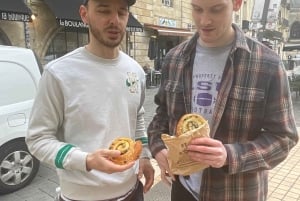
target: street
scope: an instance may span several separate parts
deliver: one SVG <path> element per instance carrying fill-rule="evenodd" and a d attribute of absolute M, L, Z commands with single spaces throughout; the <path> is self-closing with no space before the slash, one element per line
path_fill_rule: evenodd
<path fill-rule="evenodd" d="M 300 146 L 298 142 L 298 146 L 291 151 L 291 157 L 270 172 L 270 184 L 268 201 L 277 201 L 281 200 L 294 201 L 300 200 L 299 190 L 300 188 Z M 47 165 L 42 164 L 37 176 L 30 185 L 12 194 L 0 196 L 0 201 L 53 201 L 55 194 L 55 190 L 58 185 L 58 179 L 55 170 Z M 159 180 L 159 170 L 156 165 L 156 177 L 155 184 L 150 192 L 145 195 L 145 201 L 165 201 L 170 200 L 169 191 L 170 193 L 170 188 L 168 187 Z M 153 102 L 154 95 L 158 88 L 153 88 L 151 89 L 147 89 L 145 104 L 146 115 L 145 117 L 147 127 L 155 111 L 155 106 Z M 300 125 L 300 97 L 293 93 L 294 110 L 296 117 L 296 121 L 298 128 Z"/>

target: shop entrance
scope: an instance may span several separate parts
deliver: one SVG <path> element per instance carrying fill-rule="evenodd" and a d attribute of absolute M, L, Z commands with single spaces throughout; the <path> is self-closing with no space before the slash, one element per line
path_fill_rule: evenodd
<path fill-rule="evenodd" d="M 171 49 L 180 43 L 181 41 L 179 36 L 158 36 L 157 41 L 157 53 L 156 57 L 154 61 L 155 65 L 155 70 L 156 70 L 160 71 L 162 63 L 163 60 L 166 55 L 170 49 Z"/>

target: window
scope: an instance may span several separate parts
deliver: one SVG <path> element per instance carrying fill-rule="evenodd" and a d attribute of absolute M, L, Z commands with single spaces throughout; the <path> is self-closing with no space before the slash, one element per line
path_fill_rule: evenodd
<path fill-rule="evenodd" d="M 173 7 L 172 0 L 162 0 L 162 3 L 164 6 Z"/>
<path fill-rule="evenodd" d="M 87 29 L 83 30 L 72 30 L 64 29 L 56 34 L 51 43 L 44 58 L 44 63 L 47 63 L 52 60 L 62 56 L 67 53 L 71 51 L 88 43 L 88 34 Z"/>
<path fill-rule="evenodd" d="M 290 39 L 300 39 L 300 23 L 298 22 L 294 22 L 292 26 L 291 27 L 290 35 Z"/>
<path fill-rule="evenodd" d="M 7 105 L 21 102 L 31 100 L 33 99 L 36 93 L 36 87 L 33 79 L 31 74 L 24 66 L 24 64 L 18 62 L 14 62 L 0 61 L 1 70 L 0 89 L 0 94 L 4 94 L 2 95 L 0 101 L 0 106 L 4 106 Z"/>

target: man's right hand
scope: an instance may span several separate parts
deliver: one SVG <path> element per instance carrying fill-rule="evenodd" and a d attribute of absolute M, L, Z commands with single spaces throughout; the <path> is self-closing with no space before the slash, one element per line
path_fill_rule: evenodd
<path fill-rule="evenodd" d="M 135 162 L 131 162 L 127 164 L 123 165 L 119 165 L 112 162 L 109 158 L 118 156 L 122 153 L 121 152 L 117 150 L 99 149 L 92 153 L 90 153 L 87 155 L 86 162 L 86 167 L 88 171 L 92 170 L 92 169 L 107 173 L 109 174 L 117 172 L 122 172 L 130 168 L 134 165 Z"/>
<path fill-rule="evenodd" d="M 161 178 L 163 182 L 170 186 L 171 186 L 171 183 L 172 180 L 175 181 L 175 177 L 170 170 L 167 158 L 168 153 L 167 149 L 163 149 L 155 155 L 155 158 L 160 168 L 161 172 Z M 171 178 L 171 181 L 170 180 Z"/>

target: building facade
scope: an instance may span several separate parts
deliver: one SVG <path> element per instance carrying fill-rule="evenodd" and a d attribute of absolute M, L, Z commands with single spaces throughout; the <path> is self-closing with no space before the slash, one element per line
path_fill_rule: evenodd
<path fill-rule="evenodd" d="M 72 4 L 67 0 L 1 0 L 0 5 L 1 18 L 0 21 L 0 44 L 11 45 L 31 48 L 36 52 L 42 64 L 45 64 L 54 59 L 59 57 L 72 50 L 88 43 L 88 30 L 86 25 L 81 21 L 78 10 L 82 0 L 72 0 Z M 191 9 L 190 0 L 138 0 L 135 5 L 130 8 L 130 15 L 127 27 L 127 33 L 121 45 L 121 49 L 139 62 L 143 66 L 147 65 L 158 71 L 161 67 L 161 63 L 168 50 L 192 36 L 195 30 L 191 14 Z M 299 0 L 244 0 L 241 10 L 233 15 L 234 22 L 243 28 L 244 32 L 250 36 L 255 37 L 267 43 L 284 58 L 292 53 L 281 52 L 285 48 L 286 51 L 287 43 L 296 43 L 300 37 L 298 33 L 300 25 L 299 21 L 300 13 L 295 7 L 299 6 Z M 260 11 L 265 12 L 273 9 L 278 11 L 275 16 L 276 20 L 271 22 L 255 21 L 255 16 L 260 16 L 254 13 L 257 2 L 260 4 L 267 2 L 272 6 L 269 9 Z M 263 29 L 257 25 L 261 22 L 265 24 Z M 267 17 L 269 16 L 262 13 L 261 17 Z M 18 5 L 14 5 L 17 1 Z"/>
<path fill-rule="evenodd" d="M 88 30 L 85 24 L 81 22 L 78 12 L 79 6 L 83 0 L 72 0 L 73 4 L 69 4 L 70 1 L 64 0 L 14 0 L 26 5 L 27 9 L 26 16 L 30 19 L 21 21 L 2 19 L 0 21 L 0 44 L 18 46 L 32 48 L 37 54 L 43 65 L 54 59 L 59 57 L 72 50 L 88 43 Z M 127 33 L 121 45 L 121 49 L 138 61 L 142 65 L 149 65 L 156 69 L 160 68 L 161 61 L 168 50 L 174 46 L 185 40 L 194 33 L 191 29 L 192 23 L 189 0 L 182 1 L 152 0 L 139 0 L 134 6 L 130 8 L 131 15 L 129 21 L 136 24 L 128 25 Z M 15 5 L 10 5 L 11 13 L 20 14 Z M 2 0 L 9 4 L 13 2 L 9 0 Z"/>
<path fill-rule="evenodd" d="M 140 64 L 144 65 L 148 64 L 155 69 L 159 70 L 161 66 L 161 62 L 168 51 L 171 48 L 185 40 L 194 34 L 193 25 L 191 14 L 191 9 L 190 0 L 174 1 L 176 0 L 139 0 L 131 9 L 132 13 L 134 13 L 137 18 L 144 26 L 144 31 L 136 33 L 135 34 L 136 39 L 132 49 L 128 53 L 135 58 Z M 136 51 L 135 55 L 131 52 Z"/>

